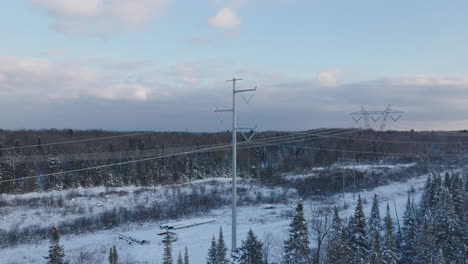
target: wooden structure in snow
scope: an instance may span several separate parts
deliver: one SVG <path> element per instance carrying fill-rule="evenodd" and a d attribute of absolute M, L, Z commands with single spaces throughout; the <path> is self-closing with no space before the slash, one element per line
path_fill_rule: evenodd
<path fill-rule="evenodd" d="M 139 240 L 134 238 L 121 233 L 118 233 L 118 235 L 119 239 L 124 240 L 129 244 L 136 243 L 142 245 L 146 244 L 150 244 L 150 241 L 146 240 Z"/>
<path fill-rule="evenodd" d="M 191 227 L 204 224 L 215 222 L 215 219 L 211 218 L 204 218 L 200 219 L 195 219 L 183 221 L 173 222 L 168 223 L 160 225 L 160 228 L 168 230 L 169 229 L 173 229 L 173 230 Z"/>

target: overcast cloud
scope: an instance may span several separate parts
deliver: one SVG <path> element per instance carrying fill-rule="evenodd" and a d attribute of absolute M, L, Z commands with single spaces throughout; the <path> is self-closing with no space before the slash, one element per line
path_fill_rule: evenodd
<path fill-rule="evenodd" d="M 89 65 L 77 62 L 58 62 L 53 60 L 25 57 L 0 57 L 1 114 L 4 126 L 11 128 L 41 128 L 50 127 L 101 128 L 127 130 L 152 129 L 204 131 L 229 128 L 228 116 L 218 116 L 211 111 L 216 107 L 228 107 L 230 102 L 229 84 L 224 82 L 223 73 L 215 71 L 224 63 L 210 61 L 171 66 L 166 69 L 152 69 L 149 62 L 123 62 L 119 64 L 103 64 L 99 70 L 92 70 Z M 384 78 L 341 84 L 339 76 L 343 70 L 332 69 L 321 72 L 309 79 L 300 80 L 273 73 L 244 68 L 236 71 L 250 81 L 240 82 L 240 87 L 249 88 L 258 85 L 258 90 L 250 105 L 245 104 L 239 97 L 241 115 L 240 121 L 249 124 L 258 124 L 260 128 L 285 130 L 327 126 L 353 126 L 348 114 L 359 109 L 362 104 L 370 110 L 382 110 L 390 103 L 396 108 L 405 111 L 404 123 L 412 128 L 425 129 L 417 122 L 430 119 L 440 123 L 459 126 L 466 117 L 468 106 L 468 77 L 463 75 L 422 75 L 390 76 Z M 114 73 L 116 69 L 125 69 L 126 75 Z M 152 70 L 160 75 L 145 75 Z M 226 121 L 221 124 L 218 119 Z"/>

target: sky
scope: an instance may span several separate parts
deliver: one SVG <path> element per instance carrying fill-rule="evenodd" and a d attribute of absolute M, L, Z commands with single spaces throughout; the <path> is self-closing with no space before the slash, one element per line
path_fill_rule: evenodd
<path fill-rule="evenodd" d="M 364 107 L 368 110 L 384 110 L 388 105 L 405 113 L 398 122 L 388 121 L 387 129 L 455 130 L 468 128 L 468 21 L 466 0 L 441 1 L 437 0 L 211 0 L 5 0 L 0 9 L 0 129 L 70 128 L 133 131 L 149 130 L 214 131 L 230 129 L 231 117 L 225 113 L 213 113 L 216 108 L 229 108 L 232 101 L 232 85 L 225 80 L 236 77 L 245 79 L 237 83 L 239 89 L 258 88 L 248 105 L 239 93 L 237 99 L 239 126 L 257 126 L 259 130 L 298 130 L 326 127 L 361 127 L 364 122 L 355 123 L 349 114 Z"/>

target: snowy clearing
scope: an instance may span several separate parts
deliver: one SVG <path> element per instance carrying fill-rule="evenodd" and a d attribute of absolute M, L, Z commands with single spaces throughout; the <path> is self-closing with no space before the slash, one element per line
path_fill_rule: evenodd
<path fill-rule="evenodd" d="M 77 235 L 66 235 L 62 237 L 62 242 L 66 250 L 67 257 L 75 259 L 82 252 L 91 252 L 96 257 L 105 262 L 109 248 L 115 244 L 122 259 L 133 259 L 141 263 L 160 263 L 163 251 L 162 242 L 162 237 L 156 234 L 161 232 L 160 225 L 168 221 L 162 222 L 150 222 L 140 225 L 133 224 L 109 230 L 96 232 L 91 234 Z M 239 243 L 245 236 L 249 228 L 253 229 L 259 238 L 266 241 L 270 241 L 273 251 L 279 251 L 282 246 L 282 242 L 286 237 L 291 214 L 294 206 L 292 202 L 287 205 L 283 204 L 250 206 L 243 206 L 238 209 L 238 233 Z M 223 228 L 227 246 L 230 247 L 231 214 L 229 206 L 220 209 L 212 210 L 202 217 L 207 218 L 214 218 L 214 222 L 188 228 L 176 230 L 179 239 L 173 243 L 173 253 L 177 254 L 188 246 L 192 263 L 204 263 L 207 254 L 211 238 L 219 233 L 219 227 Z M 380 196 L 382 213 L 388 201 L 396 218 L 393 202 L 397 205 L 398 215 L 401 219 L 409 190 L 414 189 L 413 197 L 417 200 L 427 176 L 420 176 L 403 183 L 394 183 L 360 193 L 363 200 L 366 215 L 370 212 L 371 200 L 375 192 Z M 39 244 L 23 245 L 13 248 L 0 249 L 4 263 L 10 264 L 23 263 L 41 263 L 47 252 L 48 243 L 45 241 Z M 342 211 L 341 216 L 350 216 L 354 211 L 356 196 L 351 193 L 345 193 L 345 201 L 349 208 Z M 316 201 L 309 200 L 305 202 L 306 217 L 310 217 L 312 208 L 330 205 L 330 201 Z M 150 240 L 150 245 L 129 244 L 118 238 L 119 232 L 133 237 L 140 240 Z M 337 205 L 342 205 L 342 195 L 336 195 L 330 200 L 335 201 Z"/>

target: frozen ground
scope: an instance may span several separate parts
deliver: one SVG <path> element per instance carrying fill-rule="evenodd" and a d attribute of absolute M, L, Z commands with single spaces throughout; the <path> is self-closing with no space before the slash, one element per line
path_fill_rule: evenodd
<path fill-rule="evenodd" d="M 389 170 L 393 170 L 393 171 L 411 167 L 417 165 L 417 163 L 400 163 L 398 164 L 363 164 L 347 165 L 343 165 L 335 164 L 329 167 L 316 167 L 312 169 L 312 172 L 303 174 L 286 174 L 282 175 L 283 179 L 291 181 L 300 180 L 306 178 L 315 177 L 317 174 L 317 172 L 328 170 L 341 169 L 346 169 L 358 171 L 363 172 L 378 171 Z"/>
<path fill-rule="evenodd" d="M 157 234 L 161 231 L 159 222 L 152 222 L 141 225 L 130 225 L 110 230 L 102 231 L 90 234 L 62 237 L 62 242 L 66 250 L 66 255 L 72 258 L 77 257 L 82 252 L 90 252 L 103 263 L 105 263 L 108 249 L 115 244 L 122 260 L 127 259 L 133 259 L 141 263 L 161 263 L 163 249 L 161 239 Z M 273 255 L 281 250 L 282 242 L 286 237 L 288 227 L 294 206 L 292 202 L 287 205 L 273 205 L 274 208 L 270 209 L 264 205 L 240 207 L 238 211 L 238 244 L 243 239 L 249 228 L 252 228 L 260 239 L 270 241 Z M 173 251 L 176 256 L 186 245 L 190 251 L 191 263 L 204 263 L 210 244 L 212 236 L 218 234 L 219 226 L 223 228 L 227 246 L 230 247 L 231 218 L 229 206 L 211 211 L 202 217 L 216 218 L 216 222 L 175 231 L 180 239 L 173 244 Z M 395 217 L 393 202 L 395 202 L 400 220 L 403 213 L 409 189 L 416 190 L 413 194 L 415 199 L 419 199 L 419 195 L 427 176 L 421 176 L 412 179 L 405 183 L 395 183 L 379 187 L 372 190 L 361 192 L 361 196 L 365 202 L 364 207 L 366 215 L 369 213 L 373 194 L 378 194 L 381 201 L 381 215 L 385 213 L 386 202 L 389 202 L 392 213 Z M 0 250 L 2 258 L 2 263 L 10 264 L 17 263 L 44 263 L 43 257 L 47 254 L 48 242 L 32 245 L 25 245 Z M 151 240 L 151 244 L 147 245 L 129 244 L 117 238 L 118 231 L 139 239 Z M 344 198 L 349 207 L 341 212 L 342 216 L 348 216 L 353 213 L 356 200 L 352 193 L 346 193 Z M 305 201 L 306 217 L 310 217 L 312 207 L 325 206 L 321 201 Z M 338 195 L 326 201 L 328 206 L 334 200 L 338 206 L 343 204 L 342 196 Z"/>

